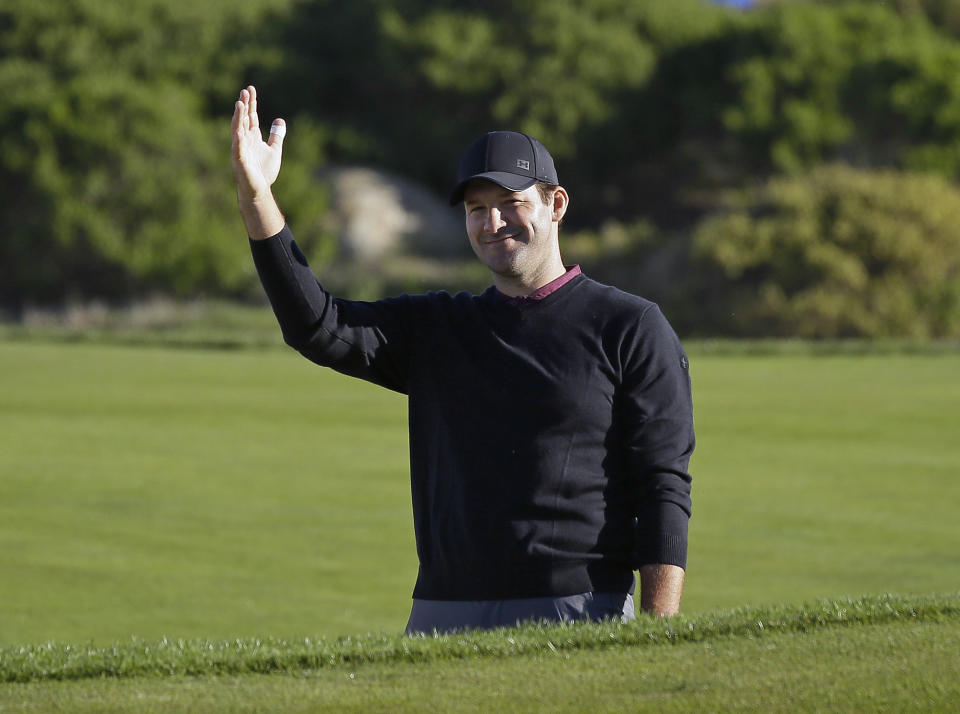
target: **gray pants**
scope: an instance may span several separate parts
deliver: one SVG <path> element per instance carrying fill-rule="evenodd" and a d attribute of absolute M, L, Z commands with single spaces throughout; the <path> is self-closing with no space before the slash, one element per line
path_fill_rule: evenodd
<path fill-rule="evenodd" d="M 444 633 L 469 629 L 490 629 L 500 627 L 511 627 L 526 621 L 566 622 L 589 619 L 594 621 L 611 618 L 624 622 L 634 619 L 634 603 L 631 594 L 589 592 L 572 596 L 482 601 L 443 601 L 414 599 L 411 613 L 406 629 L 406 634 L 431 633 Z"/>

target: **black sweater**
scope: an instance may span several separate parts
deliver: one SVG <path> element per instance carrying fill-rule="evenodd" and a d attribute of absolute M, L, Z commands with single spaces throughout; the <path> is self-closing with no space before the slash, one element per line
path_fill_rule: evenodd
<path fill-rule="evenodd" d="M 677 338 L 655 304 L 579 275 L 540 301 L 518 304 L 491 287 L 480 296 L 440 292 L 363 302 L 334 299 L 318 284 L 287 227 L 275 237 L 250 243 L 256 266 L 287 343 L 312 361 L 408 395 L 411 478 L 414 521 L 420 568 L 413 597 L 440 600 L 481 600 L 558 596 L 594 591 L 633 592 L 634 570 L 646 562 L 685 566 L 691 480 L 687 471 L 694 440 L 688 361 Z"/>

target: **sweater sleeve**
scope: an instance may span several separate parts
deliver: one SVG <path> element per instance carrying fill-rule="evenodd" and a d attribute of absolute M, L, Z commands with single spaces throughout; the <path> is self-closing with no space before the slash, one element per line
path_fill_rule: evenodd
<path fill-rule="evenodd" d="M 320 284 L 312 272 L 304 255 L 297 245 L 288 225 L 280 233 L 264 240 L 251 240 L 250 245 L 256 269 L 281 328 L 285 342 L 315 363 L 330 367 L 342 373 L 369 381 L 405 394 L 408 374 L 406 315 L 409 299 L 402 297 L 372 302 L 347 301 L 332 297 Z"/>
<path fill-rule="evenodd" d="M 636 568 L 652 562 L 686 567 L 688 524 L 691 513 L 691 477 L 687 469 L 695 443 L 689 362 L 679 340 L 664 316 L 654 304 L 643 312 L 636 333 L 627 336 L 625 350 L 624 392 L 625 460 L 637 522 Z"/>

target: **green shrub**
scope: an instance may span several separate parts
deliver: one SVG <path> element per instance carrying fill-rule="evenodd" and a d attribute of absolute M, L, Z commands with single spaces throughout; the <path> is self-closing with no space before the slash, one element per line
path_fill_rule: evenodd
<path fill-rule="evenodd" d="M 788 335 L 808 337 L 890 337 L 935 338 L 960 336 L 960 191 L 938 176 L 892 172 L 868 172 L 831 164 L 803 176 L 771 180 L 766 187 L 738 195 L 727 212 L 707 218 L 695 232 L 694 253 L 699 261 L 703 303 L 709 304 L 716 331 L 745 335 Z"/>

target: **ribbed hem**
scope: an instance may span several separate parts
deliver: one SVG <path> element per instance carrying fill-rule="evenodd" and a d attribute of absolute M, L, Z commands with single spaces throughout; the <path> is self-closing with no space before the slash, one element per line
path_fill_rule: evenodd
<path fill-rule="evenodd" d="M 492 569 L 486 576 L 475 576 L 466 583 L 462 577 L 456 577 L 452 574 L 438 573 L 435 581 L 422 566 L 413 595 L 416 599 L 457 601 L 470 600 L 497 600 L 522 598 L 561 597 L 587 592 L 634 593 L 635 577 L 632 569 L 626 563 L 614 565 L 607 561 L 594 561 L 537 563 L 524 567 Z"/>
<path fill-rule="evenodd" d="M 670 534 L 663 534 L 652 539 L 646 546 L 638 552 L 637 567 L 649 564 L 663 564 L 674 565 L 686 569 L 688 544 L 688 540 L 685 536 Z"/>

